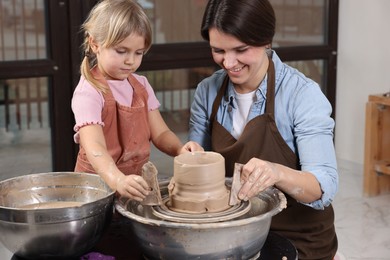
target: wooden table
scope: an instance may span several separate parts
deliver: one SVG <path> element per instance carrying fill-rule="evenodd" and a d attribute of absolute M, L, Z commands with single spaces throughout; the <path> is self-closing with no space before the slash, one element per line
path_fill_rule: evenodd
<path fill-rule="evenodd" d="M 375 196 L 381 194 L 390 193 L 390 93 L 385 94 L 375 95 L 370 95 L 366 107 L 365 139 L 364 177 L 364 196 Z"/>

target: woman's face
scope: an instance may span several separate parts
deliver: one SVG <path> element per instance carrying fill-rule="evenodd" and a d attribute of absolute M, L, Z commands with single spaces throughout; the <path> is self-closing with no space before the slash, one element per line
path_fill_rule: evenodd
<path fill-rule="evenodd" d="M 223 33 L 215 28 L 211 28 L 209 31 L 210 44 L 214 61 L 224 69 L 226 70 L 230 79 L 239 93 L 244 93 L 252 91 L 258 88 L 266 73 L 268 68 L 268 55 L 267 57 L 265 46 L 261 47 L 250 46 L 242 42 L 232 35 Z"/>
<path fill-rule="evenodd" d="M 114 46 L 106 48 L 92 41 L 91 44 L 93 51 L 96 53 L 98 66 L 100 70 L 107 79 L 112 80 L 122 80 L 128 78 L 129 75 L 137 70 L 141 64 L 145 49 L 145 38 L 137 34 L 131 34 L 118 44 Z"/>

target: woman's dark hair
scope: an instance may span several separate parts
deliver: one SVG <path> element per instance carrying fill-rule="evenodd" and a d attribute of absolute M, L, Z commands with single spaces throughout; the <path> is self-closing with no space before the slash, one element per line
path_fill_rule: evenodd
<path fill-rule="evenodd" d="M 275 33 L 275 24 L 276 22 L 274 10 L 268 0 L 209 0 L 203 18 L 201 28 L 201 35 L 205 40 L 209 41 L 209 28 L 215 28 L 222 32 L 233 36 L 245 43 L 252 46 L 264 46 L 272 43 L 272 40 Z"/>

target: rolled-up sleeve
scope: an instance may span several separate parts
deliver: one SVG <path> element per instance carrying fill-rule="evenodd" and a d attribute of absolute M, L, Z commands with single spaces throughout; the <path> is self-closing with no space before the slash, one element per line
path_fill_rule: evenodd
<path fill-rule="evenodd" d="M 206 86 L 205 86 L 200 83 L 195 91 L 194 98 L 191 108 L 189 127 L 189 140 L 197 142 L 206 150 L 211 150 L 211 141 L 210 126 L 209 117 L 207 109 L 207 93 L 205 90 Z"/>
<path fill-rule="evenodd" d="M 319 88 L 316 84 L 308 84 L 298 90 L 294 99 L 292 112 L 293 116 L 294 133 L 297 149 L 302 171 L 310 172 L 315 176 L 319 183 L 322 191 L 322 196 L 319 200 L 306 204 L 316 209 L 322 209 L 330 205 L 334 198 L 338 188 L 338 179 L 337 164 L 333 139 L 334 121 L 331 117 L 332 108 L 330 104 Z"/>

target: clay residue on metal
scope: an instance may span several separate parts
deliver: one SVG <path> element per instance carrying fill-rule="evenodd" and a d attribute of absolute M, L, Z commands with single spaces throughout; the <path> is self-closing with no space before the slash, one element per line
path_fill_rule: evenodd
<path fill-rule="evenodd" d="M 83 202 L 69 201 L 51 201 L 47 202 L 42 202 L 31 204 L 21 206 L 20 209 L 49 209 L 64 208 L 75 207 L 79 207 L 83 205 Z"/>
<path fill-rule="evenodd" d="M 225 164 L 223 156 L 217 153 L 211 152 L 196 152 L 192 153 L 185 153 L 174 158 L 174 174 L 168 187 L 170 199 L 167 206 L 174 211 L 189 213 L 196 213 L 219 212 L 225 210 L 230 207 L 229 202 L 230 191 L 225 184 Z"/>

